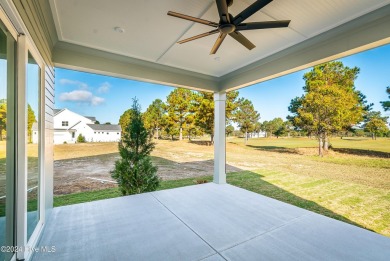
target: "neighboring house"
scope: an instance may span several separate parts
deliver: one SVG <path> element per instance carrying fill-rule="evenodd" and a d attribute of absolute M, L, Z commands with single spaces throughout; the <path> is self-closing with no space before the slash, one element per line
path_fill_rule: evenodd
<path fill-rule="evenodd" d="M 85 137 L 86 142 L 116 142 L 120 140 L 121 134 L 121 129 L 120 125 L 95 124 L 96 120 L 96 117 L 83 116 L 69 110 L 65 108 L 66 109 L 54 109 L 54 144 L 73 143 L 77 143 L 77 138 L 80 134 Z M 33 136 L 32 140 L 34 144 L 38 142 L 38 131 L 35 123 L 32 130 Z"/>

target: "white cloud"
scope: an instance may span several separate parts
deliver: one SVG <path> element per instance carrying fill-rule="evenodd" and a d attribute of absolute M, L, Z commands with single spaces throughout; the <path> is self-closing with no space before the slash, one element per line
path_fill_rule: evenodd
<path fill-rule="evenodd" d="M 64 79 L 60 79 L 59 81 L 61 85 L 74 85 L 78 87 L 79 89 L 84 90 L 88 90 L 89 88 L 88 84 L 84 83 L 85 82 L 76 81 L 68 79 L 62 78 Z"/>
<path fill-rule="evenodd" d="M 106 82 L 105 82 L 100 85 L 100 86 L 97 90 L 98 93 L 105 93 L 109 92 L 109 91 L 111 87 L 110 83 Z"/>
<path fill-rule="evenodd" d="M 82 90 L 73 90 L 75 91 L 61 93 L 59 99 L 62 101 L 67 101 L 72 102 L 83 103 L 95 106 L 97 106 L 105 102 L 104 98 L 98 97 L 93 95 L 90 91 Z"/>

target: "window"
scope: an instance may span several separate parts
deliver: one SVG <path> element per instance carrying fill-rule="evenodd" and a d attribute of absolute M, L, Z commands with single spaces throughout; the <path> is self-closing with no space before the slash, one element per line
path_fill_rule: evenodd
<path fill-rule="evenodd" d="M 119 133 L 116 134 L 119 135 Z"/>
<path fill-rule="evenodd" d="M 72 132 L 72 138 L 75 138 L 75 132 Z"/>
<path fill-rule="evenodd" d="M 68 126 L 69 125 L 68 121 L 62 121 L 62 126 Z"/>
<path fill-rule="evenodd" d="M 107 132 L 107 136 L 109 133 L 110 132 Z"/>
<path fill-rule="evenodd" d="M 96 132 L 93 133 L 96 134 Z"/>

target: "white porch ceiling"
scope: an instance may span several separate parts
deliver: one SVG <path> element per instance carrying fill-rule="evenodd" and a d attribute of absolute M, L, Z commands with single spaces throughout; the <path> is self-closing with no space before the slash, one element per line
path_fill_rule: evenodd
<path fill-rule="evenodd" d="M 61 43 L 68 43 L 92 49 L 106 52 L 162 66 L 168 68 L 176 68 L 192 73 L 202 74 L 215 80 L 222 79 L 250 64 L 261 61 L 286 49 L 304 42 L 373 11 L 390 4 L 390 0 L 301 0 L 297 1 L 285 0 L 275 0 L 245 21 L 292 20 L 288 28 L 246 31 L 241 32 L 257 46 L 251 52 L 230 37 L 226 38 L 216 55 L 208 55 L 218 35 L 213 35 L 180 45 L 176 41 L 214 29 L 207 26 L 168 16 L 167 11 L 174 11 L 217 22 L 219 18 L 214 0 L 96 0 L 49 0 L 57 33 Z M 252 4 L 255 0 L 234 0 L 233 5 L 228 9 L 233 16 Z M 114 30 L 116 26 L 124 29 L 125 33 L 119 33 Z"/>

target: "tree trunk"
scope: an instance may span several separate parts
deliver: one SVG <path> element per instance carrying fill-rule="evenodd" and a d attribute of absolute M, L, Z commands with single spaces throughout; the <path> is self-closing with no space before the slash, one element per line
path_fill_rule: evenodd
<path fill-rule="evenodd" d="M 323 147 L 324 151 L 328 151 L 329 144 L 328 139 L 328 137 L 326 133 L 324 133 L 323 140 Z"/>
<path fill-rule="evenodd" d="M 247 143 L 247 128 L 245 131 L 245 146 Z"/>
<path fill-rule="evenodd" d="M 322 145 L 322 141 L 321 134 L 318 139 L 319 141 L 319 156 L 322 157 L 323 157 Z"/>
<path fill-rule="evenodd" d="M 159 139 L 159 129 L 157 125 L 156 129 L 157 135 L 157 139 Z"/>
<path fill-rule="evenodd" d="M 212 134 L 210 134 L 211 138 L 211 144 L 214 144 L 214 135 Z"/>
<path fill-rule="evenodd" d="M 180 127 L 179 138 L 180 142 L 181 141 L 183 137 L 182 132 L 182 127 Z"/>
<path fill-rule="evenodd" d="M 374 135 L 376 134 L 372 133 L 372 140 L 374 140 Z"/>

